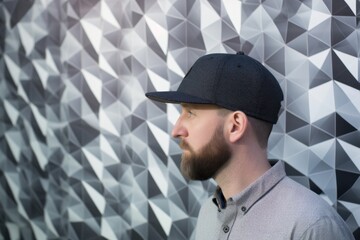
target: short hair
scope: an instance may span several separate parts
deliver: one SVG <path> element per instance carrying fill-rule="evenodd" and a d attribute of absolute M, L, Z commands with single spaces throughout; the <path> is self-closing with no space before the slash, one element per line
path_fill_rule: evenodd
<path fill-rule="evenodd" d="M 261 148 L 267 148 L 268 144 L 268 140 L 272 130 L 274 124 L 246 115 L 250 124 L 252 127 L 255 136 L 258 143 Z M 233 111 L 223 108 L 219 108 L 218 114 L 221 116 L 225 116 Z"/>
<path fill-rule="evenodd" d="M 272 130 L 274 124 L 267 122 L 251 117 L 248 116 L 248 119 L 251 125 L 256 138 L 258 142 L 260 147 L 265 148 L 267 148 L 268 144 L 268 140 Z"/>

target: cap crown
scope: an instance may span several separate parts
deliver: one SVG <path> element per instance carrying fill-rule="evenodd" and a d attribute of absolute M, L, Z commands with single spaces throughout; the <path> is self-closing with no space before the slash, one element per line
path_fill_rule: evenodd
<path fill-rule="evenodd" d="M 242 111 L 248 115 L 271 123 L 276 123 L 283 98 L 283 94 L 278 82 L 275 78 L 261 63 L 254 59 L 241 53 L 235 54 L 216 53 L 203 56 L 198 59 L 190 69 L 176 91 L 160 92 L 150 92 L 145 95 L 151 99 L 163 102 L 178 103 L 213 104 L 234 111 L 238 110 Z"/>
<path fill-rule="evenodd" d="M 198 59 L 191 68 L 184 78 L 177 91 L 188 95 L 195 96 L 202 99 L 202 103 L 214 104 L 233 111 L 240 110 L 244 112 L 248 115 L 269 122 L 277 122 L 278 114 L 283 98 L 283 94 L 278 82 L 275 78 L 261 63 L 254 59 L 242 54 L 209 54 Z"/>

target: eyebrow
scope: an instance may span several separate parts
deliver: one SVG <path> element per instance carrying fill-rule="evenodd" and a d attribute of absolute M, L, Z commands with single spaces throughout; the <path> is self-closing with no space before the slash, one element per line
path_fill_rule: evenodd
<path fill-rule="evenodd" d="M 189 109 L 221 109 L 221 108 L 215 105 L 207 104 L 200 104 L 184 103 L 179 104 L 184 108 Z"/>
<path fill-rule="evenodd" d="M 180 105 L 184 108 L 190 108 L 192 105 L 188 103 L 181 103 Z"/>
<path fill-rule="evenodd" d="M 202 109 L 201 104 L 197 104 L 185 103 L 181 103 L 182 108 L 189 110 L 190 109 L 196 110 L 197 109 Z"/>

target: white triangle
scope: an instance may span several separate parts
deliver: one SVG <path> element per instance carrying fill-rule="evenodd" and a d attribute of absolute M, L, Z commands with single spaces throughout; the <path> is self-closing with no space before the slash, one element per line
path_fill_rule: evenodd
<path fill-rule="evenodd" d="M 358 57 L 352 56 L 350 55 L 334 49 L 334 51 L 341 60 L 348 70 L 353 76 L 356 80 L 358 78 L 359 70 L 359 61 Z"/>
<path fill-rule="evenodd" d="M 83 181 L 82 182 L 82 183 L 87 192 L 95 205 L 98 209 L 101 214 L 104 214 L 104 212 L 106 204 L 105 198 L 97 191 L 90 185 L 87 182 Z"/>
<path fill-rule="evenodd" d="M 86 69 L 81 69 L 81 71 L 87 83 L 87 84 L 94 95 L 98 102 L 101 102 L 102 98 L 102 81 L 97 77 L 91 73 L 85 70 Z"/>
<path fill-rule="evenodd" d="M 101 18 L 103 19 L 114 26 L 118 28 L 120 28 L 120 26 L 118 22 L 114 16 L 114 15 L 109 7 L 106 2 L 107 1 L 101 1 Z"/>
<path fill-rule="evenodd" d="M 334 88 L 333 82 L 328 82 L 326 83 L 318 86 L 309 90 L 309 103 L 310 119 L 311 123 L 315 122 L 320 119 L 327 116 L 336 111 L 335 107 L 335 103 Z"/>
<path fill-rule="evenodd" d="M 309 24 L 308 29 L 308 31 L 319 25 L 323 22 L 330 18 L 331 16 L 331 14 L 329 13 L 325 13 L 312 9 L 311 12 Z"/>
<path fill-rule="evenodd" d="M 330 53 L 330 49 L 325 49 L 325 50 L 313 55 L 309 57 L 310 62 L 315 65 L 318 69 L 321 69 Z"/>
<path fill-rule="evenodd" d="M 223 0 L 224 2 L 224 6 L 229 17 L 233 25 L 237 32 L 238 33 L 240 33 L 241 23 L 241 15 L 242 17 L 241 10 L 242 3 L 238 0 Z"/>
<path fill-rule="evenodd" d="M 144 15 L 145 20 L 150 29 L 158 43 L 163 52 L 164 53 L 166 54 L 167 53 L 168 41 L 168 33 L 166 29 L 158 23 L 150 18 L 149 16 Z"/>
<path fill-rule="evenodd" d="M 170 87 L 170 85 L 169 81 L 163 78 L 151 70 L 149 69 L 147 69 L 147 72 L 151 81 L 156 89 L 156 91 L 168 91 Z"/>
<path fill-rule="evenodd" d="M 202 30 L 217 22 L 220 22 L 221 20 L 220 16 L 217 13 L 213 8 L 208 2 L 209 1 L 200 1 L 200 12 L 201 10 L 200 19 L 200 27 Z"/>
<path fill-rule="evenodd" d="M 169 52 L 167 56 L 167 64 L 168 68 L 181 77 L 183 77 L 185 75 L 183 71 L 179 65 L 177 63 L 171 52 Z"/>
<path fill-rule="evenodd" d="M 164 231 L 167 235 L 169 235 L 171 228 L 172 224 L 172 220 L 170 216 L 167 214 L 159 207 L 150 200 L 149 203 L 154 212 L 157 217 L 158 220 Z"/>

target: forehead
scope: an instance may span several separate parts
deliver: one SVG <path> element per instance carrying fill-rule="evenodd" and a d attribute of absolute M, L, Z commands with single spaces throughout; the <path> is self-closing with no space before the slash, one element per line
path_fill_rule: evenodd
<path fill-rule="evenodd" d="M 181 105 L 184 111 L 185 110 L 193 110 L 205 112 L 212 112 L 217 113 L 217 115 L 224 117 L 233 111 L 214 105 L 210 104 L 196 104 L 182 103 Z"/>

